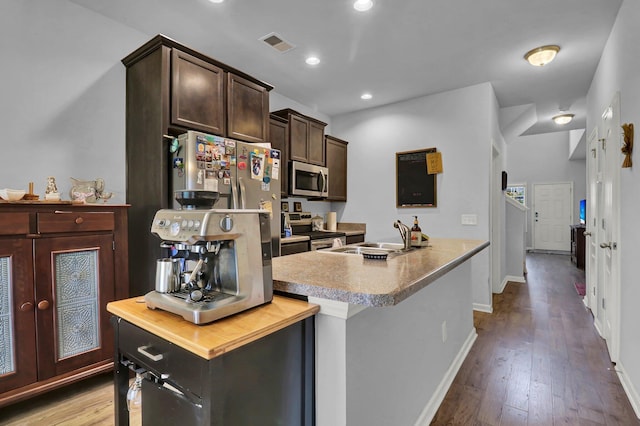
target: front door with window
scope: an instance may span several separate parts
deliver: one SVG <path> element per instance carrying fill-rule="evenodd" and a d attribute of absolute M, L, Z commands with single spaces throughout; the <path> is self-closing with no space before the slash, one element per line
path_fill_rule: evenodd
<path fill-rule="evenodd" d="M 539 250 L 562 251 L 570 251 L 570 226 L 573 221 L 572 207 L 573 197 L 573 183 L 550 183 L 548 184 L 534 184 L 533 188 L 534 206 L 533 204 L 534 244 L 534 249 Z"/>

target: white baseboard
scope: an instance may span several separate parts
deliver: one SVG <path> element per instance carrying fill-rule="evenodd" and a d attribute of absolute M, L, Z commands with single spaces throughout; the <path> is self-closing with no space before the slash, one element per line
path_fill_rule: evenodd
<path fill-rule="evenodd" d="M 493 313 L 493 309 L 492 305 L 488 305 L 475 303 L 473 305 L 473 310 L 487 313 Z"/>
<path fill-rule="evenodd" d="M 615 369 L 627 396 L 637 417 L 640 419 L 640 395 L 637 390 L 629 379 L 625 369 L 621 362 L 618 362 Z"/>
<path fill-rule="evenodd" d="M 423 409 L 415 424 L 417 426 L 428 426 L 431 422 L 441 404 L 463 362 L 466 358 L 478 335 L 474 327 L 457 355 L 450 366 L 436 390 L 427 404 Z"/>
<path fill-rule="evenodd" d="M 506 277 L 505 275 L 505 280 L 508 281 L 516 282 L 521 283 L 526 283 L 526 280 L 524 276 L 515 276 L 507 275 Z M 505 284 L 506 286 L 506 283 Z"/>

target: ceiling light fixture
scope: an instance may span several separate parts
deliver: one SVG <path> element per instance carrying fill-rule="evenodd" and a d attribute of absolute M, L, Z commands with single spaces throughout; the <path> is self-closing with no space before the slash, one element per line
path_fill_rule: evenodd
<path fill-rule="evenodd" d="M 223 0 L 208 0 L 212 3 L 222 3 L 225 1 Z"/>
<path fill-rule="evenodd" d="M 353 5 L 354 9 L 361 12 L 366 11 L 367 11 L 372 8 L 373 4 L 373 0 L 357 0 Z"/>
<path fill-rule="evenodd" d="M 305 61 L 308 65 L 312 65 L 313 66 L 317 65 L 320 63 L 320 59 L 318 57 L 312 56 L 308 56 Z"/>
<path fill-rule="evenodd" d="M 560 47 L 556 45 L 546 45 L 531 50 L 524 55 L 525 60 L 527 60 L 531 65 L 541 67 L 551 62 L 555 57 L 559 51 Z"/>
<path fill-rule="evenodd" d="M 567 124 L 573 120 L 574 114 L 561 114 L 553 117 L 552 118 L 552 119 L 555 123 L 559 125 L 563 125 Z"/>
<path fill-rule="evenodd" d="M 372 99 L 372 95 L 369 93 L 365 93 L 361 95 L 361 99 L 366 100 Z"/>

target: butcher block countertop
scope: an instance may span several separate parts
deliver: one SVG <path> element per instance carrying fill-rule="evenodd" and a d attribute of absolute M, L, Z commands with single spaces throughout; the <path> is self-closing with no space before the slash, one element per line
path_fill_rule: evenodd
<path fill-rule="evenodd" d="M 388 306 L 395 305 L 407 298 L 467 260 L 488 246 L 490 242 L 479 240 L 455 239 L 432 239 L 427 247 L 418 248 L 408 253 L 382 260 L 368 260 L 357 254 L 333 253 L 321 250 L 301 253 L 273 258 L 273 270 L 274 290 L 286 293 L 320 298 L 366 306 Z"/>
<path fill-rule="evenodd" d="M 107 309 L 110 313 L 201 357 L 207 359 L 211 359 L 287 327 L 293 324 L 316 314 L 319 310 L 319 306 L 301 300 L 275 295 L 272 302 L 205 325 L 197 325 L 189 322 L 177 315 L 165 311 L 148 309 L 142 297 L 131 298 L 108 303 Z"/>

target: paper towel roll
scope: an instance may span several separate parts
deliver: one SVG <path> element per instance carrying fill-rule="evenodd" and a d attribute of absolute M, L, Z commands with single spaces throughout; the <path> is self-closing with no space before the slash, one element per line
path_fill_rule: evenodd
<path fill-rule="evenodd" d="M 327 212 L 326 222 L 326 226 L 327 230 L 332 231 L 336 231 L 337 222 L 336 221 L 336 212 Z"/>

